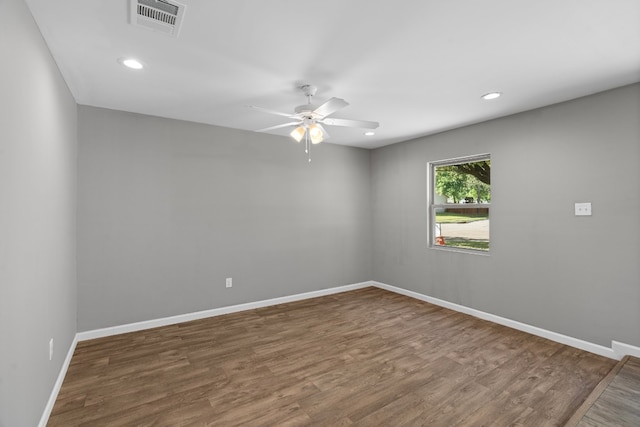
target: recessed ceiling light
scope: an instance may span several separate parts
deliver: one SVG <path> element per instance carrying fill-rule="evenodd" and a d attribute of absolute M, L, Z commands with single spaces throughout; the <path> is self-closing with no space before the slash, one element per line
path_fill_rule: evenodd
<path fill-rule="evenodd" d="M 501 92 L 492 92 L 482 95 L 482 99 L 486 100 L 490 100 L 495 99 L 501 96 Z"/>
<path fill-rule="evenodd" d="M 368 131 L 363 134 L 366 136 L 371 136 L 375 135 L 375 132 L 373 131 Z"/>
<path fill-rule="evenodd" d="M 131 58 L 123 58 L 119 60 L 120 63 L 125 66 L 132 69 L 138 70 L 143 68 L 143 64 L 139 61 L 135 59 Z"/>

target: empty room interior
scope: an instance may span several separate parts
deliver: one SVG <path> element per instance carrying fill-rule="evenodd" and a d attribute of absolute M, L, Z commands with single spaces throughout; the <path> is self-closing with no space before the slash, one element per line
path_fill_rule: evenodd
<path fill-rule="evenodd" d="M 0 427 L 44 426 L 387 425 L 471 426 L 640 425 L 640 0 L 484 1 L 351 1 L 153 0 L 0 0 L 0 337 Z"/>

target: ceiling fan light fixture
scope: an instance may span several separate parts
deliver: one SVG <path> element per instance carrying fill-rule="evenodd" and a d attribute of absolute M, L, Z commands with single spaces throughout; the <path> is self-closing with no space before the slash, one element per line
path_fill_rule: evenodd
<path fill-rule="evenodd" d="M 316 124 L 312 124 L 308 129 L 310 139 L 313 144 L 318 144 L 322 142 L 324 137 L 322 130 Z"/>
<path fill-rule="evenodd" d="M 290 134 L 290 135 L 296 142 L 300 142 L 304 136 L 305 132 L 305 128 L 301 126 L 299 126 L 293 130 Z"/>
<path fill-rule="evenodd" d="M 366 136 L 374 136 L 375 134 L 375 132 L 373 131 L 368 131 L 363 134 Z"/>

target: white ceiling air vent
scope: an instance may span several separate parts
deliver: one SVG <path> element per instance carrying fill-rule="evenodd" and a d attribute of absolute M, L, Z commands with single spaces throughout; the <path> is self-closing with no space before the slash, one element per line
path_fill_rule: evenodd
<path fill-rule="evenodd" d="M 131 12 L 131 23 L 134 25 L 161 32 L 174 37 L 178 36 L 186 7 L 187 6 L 172 0 L 130 0 Z"/>

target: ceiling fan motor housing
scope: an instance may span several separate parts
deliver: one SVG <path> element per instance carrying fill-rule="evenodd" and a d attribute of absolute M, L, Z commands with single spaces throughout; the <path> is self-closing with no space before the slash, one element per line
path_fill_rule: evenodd
<path fill-rule="evenodd" d="M 312 104 L 303 104 L 305 105 L 300 105 L 296 107 L 295 108 L 295 114 L 304 117 L 320 118 L 318 117 L 314 117 L 315 114 L 312 112 L 319 106 Z"/>

